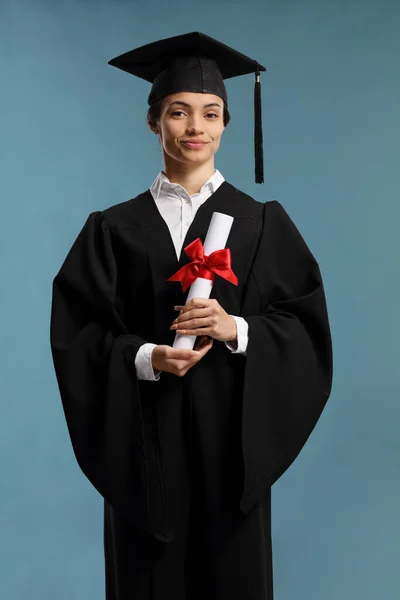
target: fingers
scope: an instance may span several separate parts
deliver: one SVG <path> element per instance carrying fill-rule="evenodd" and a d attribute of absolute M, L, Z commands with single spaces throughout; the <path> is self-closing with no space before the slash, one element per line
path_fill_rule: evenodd
<path fill-rule="evenodd" d="M 207 307 L 203 308 L 195 308 L 187 310 L 181 310 L 178 315 L 172 323 L 173 325 L 179 322 L 180 323 L 191 320 L 196 318 L 199 319 L 203 319 L 212 315 L 214 310 L 212 307 Z"/>
<path fill-rule="evenodd" d="M 188 360 L 194 358 L 196 358 L 199 354 L 200 353 L 196 350 L 180 349 L 173 348 L 171 347 L 166 350 L 166 358 L 181 360 Z"/>
<path fill-rule="evenodd" d="M 204 350 L 207 350 L 213 344 L 213 339 L 206 336 L 201 336 L 201 338 L 197 341 L 193 350 L 189 350 L 170 348 L 166 351 L 166 359 L 180 360 L 191 361 L 194 359 L 201 358 L 202 354 L 204 354 Z"/>
<path fill-rule="evenodd" d="M 210 300 L 205 298 L 201 299 L 198 299 L 192 298 L 187 304 L 183 305 L 175 305 L 173 310 L 185 312 L 194 308 L 201 308 L 209 306 L 210 302 Z"/>
<path fill-rule="evenodd" d="M 199 336 L 193 349 L 200 350 L 206 346 L 211 345 L 213 341 L 213 339 L 208 336 Z"/>
<path fill-rule="evenodd" d="M 214 340 L 211 338 L 206 338 L 204 335 L 204 338 L 199 344 L 198 348 L 199 352 L 199 356 L 195 360 L 195 362 L 197 362 L 211 349 Z"/>
<path fill-rule="evenodd" d="M 182 320 L 182 316 L 185 315 L 184 319 L 188 318 L 192 318 L 198 316 L 204 316 L 212 314 L 217 314 L 222 308 L 216 299 L 212 298 L 193 298 L 184 305 L 175 305 L 174 308 L 175 311 L 179 311 L 179 320 Z M 187 313 L 190 315 L 186 317 Z"/>
<path fill-rule="evenodd" d="M 193 335 L 197 336 L 206 335 L 212 335 L 217 325 L 218 319 L 216 315 L 210 313 L 208 308 L 197 310 L 189 311 L 176 319 L 170 327 L 170 330 L 183 335 Z M 207 313 L 202 312 L 205 310 L 208 311 Z"/>
<path fill-rule="evenodd" d="M 159 346 L 155 347 L 160 351 L 162 351 L 162 356 L 157 362 L 153 362 L 153 366 L 160 369 L 162 371 L 166 371 L 180 377 L 184 376 L 188 370 L 198 362 L 211 348 L 213 344 L 213 338 L 206 339 L 207 336 L 202 336 L 197 340 L 197 344 L 194 350 L 182 349 L 177 349 L 167 345 Z M 152 354 L 154 354 L 156 349 L 154 349 Z"/>
<path fill-rule="evenodd" d="M 181 310 L 185 311 L 190 310 L 194 308 L 209 307 L 211 306 L 216 307 L 220 306 L 218 302 L 215 298 L 193 298 L 184 305 L 175 305 L 173 310 Z"/>

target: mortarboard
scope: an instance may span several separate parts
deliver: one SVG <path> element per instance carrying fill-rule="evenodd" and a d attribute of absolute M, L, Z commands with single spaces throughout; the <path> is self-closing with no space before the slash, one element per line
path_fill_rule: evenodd
<path fill-rule="evenodd" d="M 255 177 L 256 183 L 264 183 L 260 71 L 267 71 L 264 67 L 254 60 L 226 45 L 200 32 L 194 32 L 163 39 L 141 46 L 110 60 L 109 64 L 152 83 L 152 87 L 148 99 L 149 105 L 170 94 L 180 92 L 210 93 L 219 96 L 228 105 L 224 79 L 252 73 L 256 75 L 254 91 L 254 131 Z"/>

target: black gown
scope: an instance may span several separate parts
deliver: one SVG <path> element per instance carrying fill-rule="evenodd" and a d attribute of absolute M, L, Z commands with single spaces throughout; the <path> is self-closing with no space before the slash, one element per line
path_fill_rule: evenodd
<path fill-rule="evenodd" d="M 169 328 L 176 315 L 173 306 L 186 303 L 180 283 L 166 280 L 190 260 L 182 249 L 178 262 L 169 230 L 149 190 L 130 200 L 90 214 L 53 281 L 50 338 L 54 366 L 73 449 L 80 468 L 103 497 L 106 600 L 159 600 L 169 597 L 180 600 L 272 600 L 271 486 L 292 464 L 314 428 L 330 394 L 332 382 L 332 345 L 324 289 L 318 264 L 284 207 L 277 201 L 260 203 L 225 181 L 198 209 L 182 247 L 199 237 L 203 243 L 214 210 L 235 217 L 228 240 L 237 286 L 217 276 L 211 294 L 228 313 L 244 317 L 249 324 L 247 354 L 232 354 L 223 342 L 215 341 L 210 351 L 182 377 L 163 372 L 159 381 L 137 380 L 134 362 L 139 347 L 146 342 L 172 345 L 176 333 Z"/>

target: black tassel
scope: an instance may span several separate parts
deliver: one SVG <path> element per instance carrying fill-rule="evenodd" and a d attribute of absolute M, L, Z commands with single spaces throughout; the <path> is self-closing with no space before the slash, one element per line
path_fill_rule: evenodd
<path fill-rule="evenodd" d="M 255 163 L 255 183 L 264 183 L 263 151 L 262 115 L 261 100 L 261 92 L 260 71 L 257 70 L 255 74 L 256 75 L 254 91 L 254 141 Z"/>

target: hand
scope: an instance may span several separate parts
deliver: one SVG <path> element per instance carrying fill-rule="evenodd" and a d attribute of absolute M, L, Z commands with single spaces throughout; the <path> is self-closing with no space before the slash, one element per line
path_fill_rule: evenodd
<path fill-rule="evenodd" d="M 180 310 L 179 315 L 174 321 L 170 328 L 181 334 L 194 335 L 207 335 L 219 341 L 226 342 L 237 341 L 237 329 L 235 319 L 225 311 L 216 299 L 198 298 L 193 298 L 184 306 L 179 305 L 174 308 Z"/>
<path fill-rule="evenodd" d="M 168 345 L 157 345 L 152 352 L 151 359 L 153 368 L 161 371 L 165 371 L 181 377 L 195 364 L 200 361 L 203 356 L 210 350 L 213 344 L 213 340 L 205 337 L 207 336 L 201 336 L 196 342 L 193 350 L 175 349 Z"/>

